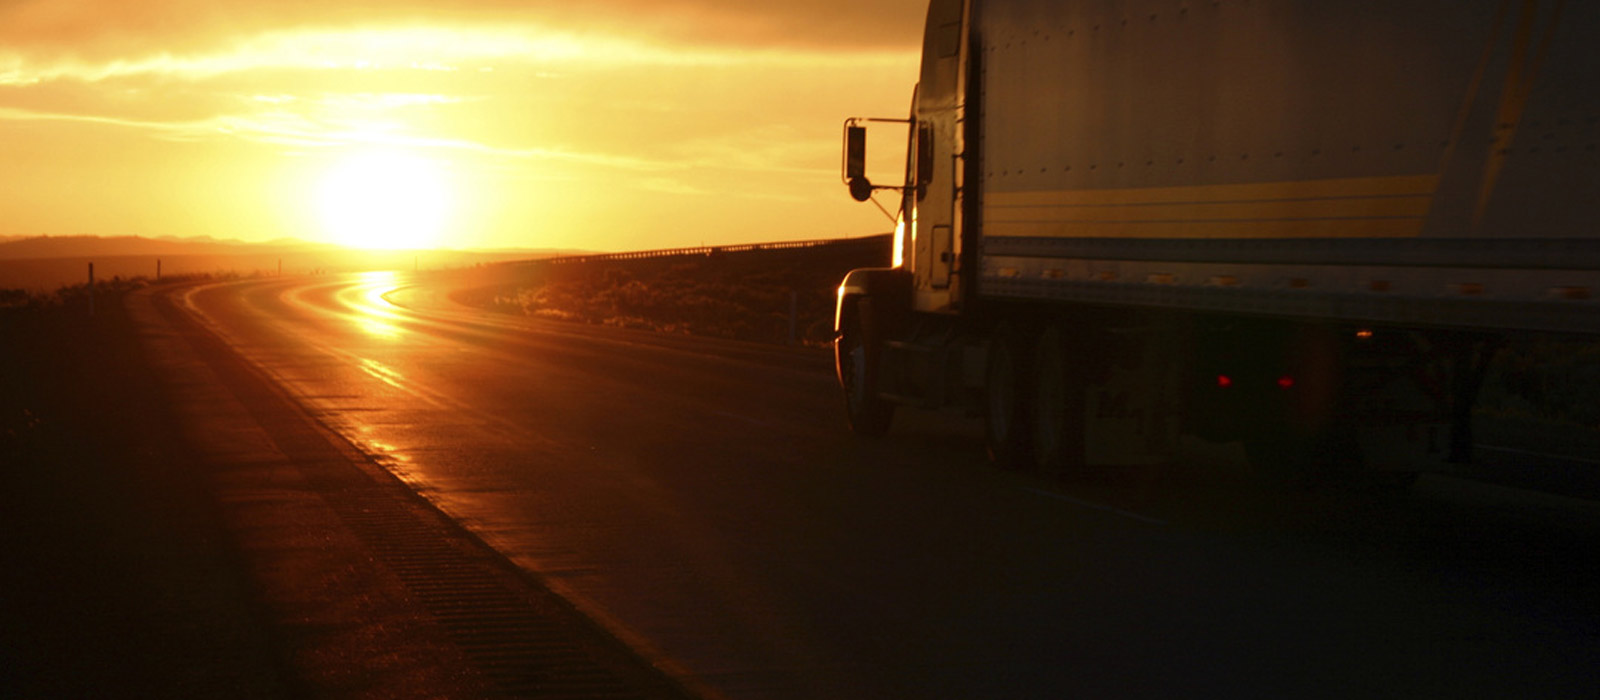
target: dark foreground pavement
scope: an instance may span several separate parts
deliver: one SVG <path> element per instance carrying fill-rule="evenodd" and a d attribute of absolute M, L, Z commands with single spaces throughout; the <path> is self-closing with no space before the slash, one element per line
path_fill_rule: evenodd
<path fill-rule="evenodd" d="M 0 532 L 0 694 L 8 697 L 179 696 L 279 697 L 298 694 L 274 650 L 274 637 L 207 489 L 202 467 L 176 438 L 176 428 L 157 381 L 144 363 L 133 327 L 123 310 L 102 297 L 98 314 L 90 318 L 86 304 L 2 312 L 0 321 Z"/>
<path fill-rule="evenodd" d="M 680 688 L 319 424 L 212 334 L 176 308 L 170 287 L 130 291 L 120 305 L 103 298 L 96 316 L 75 305 L 0 314 L 0 565 L 0 697 L 684 697 Z"/>

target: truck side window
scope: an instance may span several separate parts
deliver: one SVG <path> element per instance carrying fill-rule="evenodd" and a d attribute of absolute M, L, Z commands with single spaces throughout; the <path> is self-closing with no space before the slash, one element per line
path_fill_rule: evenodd
<path fill-rule="evenodd" d="M 934 174 L 933 161 L 933 138 L 931 125 L 919 123 L 916 132 L 916 184 L 917 200 L 925 198 L 927 187 L 933 179 Z"/>

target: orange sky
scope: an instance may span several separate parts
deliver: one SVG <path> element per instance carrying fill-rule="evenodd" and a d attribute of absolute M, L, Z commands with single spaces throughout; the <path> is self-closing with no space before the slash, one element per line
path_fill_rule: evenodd
<path fill-rule="evenodd" d="M 810 0 L 785 6 L 734 0 L 569 0 L 565 2 L 375 2 L 232 0 L 6 0 L 0 11 L 0 235 L 206 235 L 257 241 L 283 237 L 376 244 L 435 243 L 452 248 L 544 247 L 616 250 L 860 235 L 893 227 L 874 207 L 851 202 L 838 180 L 840 122 L 849 115 L 900 116 L 906 111 L 915 74 L 924 0 Z M 899 144 L 874 143 L 880 155 Z"/>

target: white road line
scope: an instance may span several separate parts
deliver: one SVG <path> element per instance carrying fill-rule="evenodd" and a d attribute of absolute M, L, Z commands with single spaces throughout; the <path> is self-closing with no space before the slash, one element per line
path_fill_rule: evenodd
<path fill-rule="evenodd" d="M 1114 514 L 1149 524 L 1160 525 L 1167 525 L 1166 521 L 1110 506 L 1076 498 L 1062 494 L 1029 487 L 1020 487 L 1024 491 L 1053 499 L 1062 501 L 1090 509 Z"/>

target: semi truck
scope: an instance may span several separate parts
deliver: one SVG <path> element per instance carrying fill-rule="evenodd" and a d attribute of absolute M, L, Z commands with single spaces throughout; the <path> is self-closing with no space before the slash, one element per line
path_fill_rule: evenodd
<path fill-rule="evenodd" d="M 988 454 L 1002 466 L 1071 473 L 1088 465 L 1170 461 L 1191 440 L 1241 444 L 1258 468 L 1291 475 L 1364 473 L 1406 482 L 1412 475 L 1472 459 L 1472 408 L 1496 348 L 1527 333 L 1589 338 L 1600 326 L 1600 3 L 1523 0 L 1341 1 L 1285 0 L 931 0 L 909 116 L 845 120 L 842 178 L 856 200 L 896 197 L 892 266 L 850 271 L 837 290 L 835 360 L 850 427 L 862 435 L 882 435 L 903 407 L 962 409 L 984 417 Z M 877 183 L 867 169 L 869 133 L 905 139 L 905 170 Z"/>

